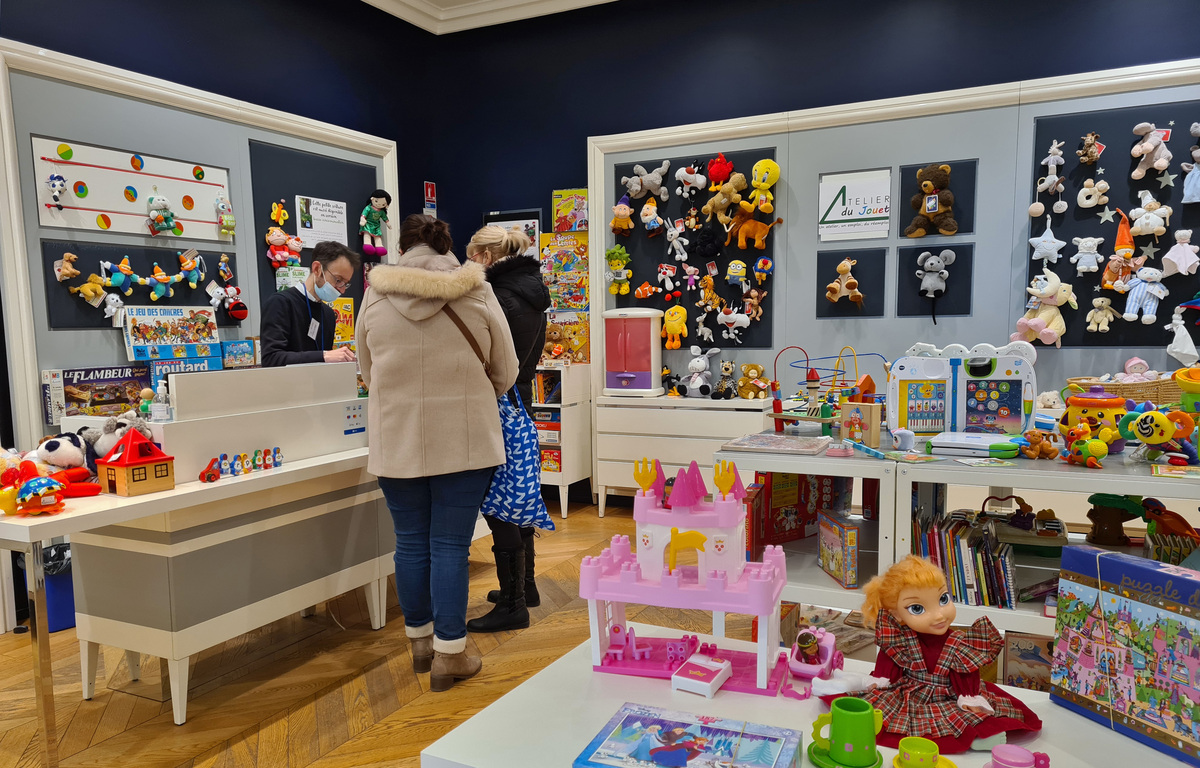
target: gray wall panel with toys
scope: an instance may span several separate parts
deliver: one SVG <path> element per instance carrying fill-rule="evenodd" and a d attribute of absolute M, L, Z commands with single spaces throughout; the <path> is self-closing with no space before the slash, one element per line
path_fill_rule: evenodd
<path fill-rule="evenodd" d="M 10 76 L 20 175 L 22 205 L 34 311 L 38 321 L 34 340 L 40 369 L 104 366 L 128 361 L 120 331 L 108 325 L 68 320 L 63 327 L 95 326 L 87 329 L 58 330 L 51 327 L 47 291 L 60 292 L 53 302 L 84 300 L 68 293 L 68 286 L 84 283 L 90 273 L 100 273 L 98 262 L 82 258 L 92 244 L 114 253 L 127 245 L 132 255 L 152 246 L 170 255 L 193 247 L 206 257 L 206 284 L 218 279 L 219 253 L 233 256 L 233 283 L 240 287 L 250 314 L 237 326 L 220 328 L 223 341 L 258 334 L 260 310 L 257 259 L 265 259 L 266 247 L 256 222 L 264 218 L 251 208 L 250 141 L 255 140 L 376 168 L 378 185 L 384 177 L 381 160 L 350 151 L 51 80 L 13 72 Z M 167 232 L 151 237 L 147 232 L 121 231 L 119 210 L 104 214 L 102 169 L 70 164 L 60 154 L 55 163 L 67 182 L 62 200 L 79 224 L 96 222 L 96 226 L 51 226 L 38 216 L 48 197 L 42 156 L 33 149 L 33 141 L 42 136 L 66 142 L 127 151 L 131 159 L 142 156 L 187 161 L 228 172 L 228 195 L 236 220 L 235 236 L 201 237 L 206 221 L 216 221 L 214 175 L 179 180 L 195 186 L 194 200 L 172 200 L 183 227 L 182 236 Z M 63 282 L 44 276 L 43 240 L 77 246 L 79 276 Z M 145 213 L 144 200 L 155 184 L 171 184 L 171 180 L 148 177 L 138 183 L 137 211 Z M 172 285 L 182 305 L 207 305 L 206 297 L 184 297 L 193 291 L 187 281 Z M 137 286 L 125 303 L 152 305 L 149 287 Z M 356 217 L 363 201 L 348 200 L 350 215 Z M 178 272 L 178 265 L 161 264 L 165 272 Z M 122 172 L 138 174 L 136 160 Z M 109 215 L 110 228 L 103 228 L 101 215 Z M 76 183 L 87 179 L 87 187 L 75 188 Z M 103 317 L 103 309 L 85 308 Z"/>
<path fill-rule="evenodd" d="M 1173 244 L 1175 229 L 1200 218 L 1200 205 L 1181 204 L 1185 177 L 1179 163 L 1190 162 L 1190 126 L 1200 115 L 1185 104 L 1200 99 L 1200 86 L 1187 86 L 807 130 L 725 141 L 606 153 L 602 179 L 594 179 L 591 192 L 611 207 L 624 193 L 617 170 L 637 163 L 651 169 L 666 158 L 702 159 L 773 147 L 783 175 L 774 188 L 777 215 L 785 221 L 770 234 L 775 261 L 767 302 L 773 314 L 769 348 L 722 344 L 719 335 L 713 340 L 727 358 L 766 365 L 769 377 L 776 352 L 790 345 L 802 345 L 813 357 L 836 356 L 843 345 L 895 359 L 915 342 L 1004 345 L 1026 311 L 1033 250 L 1028 241 L 1043 231 L 1045 218 L 1032 221 L 1027 211 L 1047 151 L 1038 135 L 1040 121 L 1066 115 L 1083 126 L 1091 114 L 1136 107 L 1109 129 L 1105 158 L 1119 156 L 1104 177 L 1122 176 L 1119 207 L 1133 206 L 1143 183 L 1130 181 L 1132 128 L 1139 121 L 1174 120 L 1169 173 L 1178 175 L 1158 198 L 1176 210 L 1166 234 L 1160 237 L 1158 263 Z M 1175 275 L 1164 279 L 1170 293 L 1153 326 L 1132 325 L 1118 318 L 1108 335 L 1085 332 L 1092 296 L 1090 282 L 1078 294 L 1079 309 L 1062 312 L 1067 331 L 1062 349 L 1036 341 L 1039 390 L 1064 387 L 1067 377 L 1118 372 L 1130 357 L 1140 356 L 1155 370 L 1171 370 L 1180 364 L 1166 353 L 1175 332 L 1164 329 L 1176 304 L 1193 299 L 1200 277 Z M 891 169 L 891 223 L 886 237 L 828 242 L 818 238 L 820 176 L 873 169 Z M 949 186 L 967 225 L 953 235 L 903 236 L 916 213 L 910 205 L 916 168 L 943 163 L 951 166 Z M 839 252 L 885 250 L 883 275 L 854 270 L 862 293 L 884 292 L 883 306 L 868 300 L 861 312 L 843 298 L 834 312 L 825 306 L 825 286 L 838 277 L 831 267 Z M 1107 261 L 1117 225 L 1099 222 L 1094 213 L 1076 225 L 1053 213 L 1054 233 L 1067 244 L 1057 265 L 1064 280 L 1075 275 L 1073 237 L 1105 236 L 1100 252 Z M 926 249 L 935 255 L 958 248 L 959 263 L 947 265 L 946 292 L 936 303 L 937 323 L 933 323 L 933 301 L 920 294 L 917 259 Z M 1075 216 L 1082 180 L 1075 152 L 1088 128 L 1052 138 L 1065 140 L 1067 220 Z M 686 368 L 694 335 L 689 335 L 682 350 L 664 350 L 664 362 L 675 370 Z M 601 280 L 593 281 L 593 300 L 606 309 L 618 305 Z M 1185 313 L 1186 332 L 1200 340 L 1199 312 Z M 597 226 L 606 248 L 624 240 Z M 803 380 L 803 370 L 783 376 L 787 390 Z M 885 375 L 877 362 L 863 365 L 879 383 Z M 603 359 L 602 333 L 592 333 L 598 363 Z M 670 206 L 676 205 L 673 162 Z M 1126 298 L 1110 291 L 1119 310 Z M 1137 237 L 1138 247 L 1154 241 L 1152 237 Z M 705 191 L 696 198 L 701 205 L 713 194 Z M 1048 210 L 1056 198 L 1040 195 Z M 1155 178 L 1151 192 L 1158 195 L 1160 184 Z M 1086 336 L 1087 347 L 1073 346 Z M 796 359 L 790 351 L 780 363 Z"/>

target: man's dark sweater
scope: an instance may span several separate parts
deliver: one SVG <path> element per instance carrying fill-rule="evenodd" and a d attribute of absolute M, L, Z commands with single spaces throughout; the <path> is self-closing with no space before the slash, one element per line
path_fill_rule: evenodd
<path fill-rule="evenodd" d="M 309 300 L 301 287 L 289 287 L 269 297 L 263 306 L 260 328 L 260 337 L 263 366 L 269 367 L 324 362 L 323 350 L 332 350 L 336 323 L 336 312 L 330 307 L 322 303 Z M 314 339 L 308 336 L 311 320 L 317 320 L 318 326 Z"/>

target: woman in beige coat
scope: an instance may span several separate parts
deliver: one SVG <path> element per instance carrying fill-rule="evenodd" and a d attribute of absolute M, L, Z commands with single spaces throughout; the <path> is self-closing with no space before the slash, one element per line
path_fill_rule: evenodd
<path fill-rule="evenodd" d="M 481 660 L 466 653 L 466 613 L 468 593 L 468 553 L 478 512 L 495 468 L 506 460 L 496 399 L 513 385 L 519 369 L 508 324 L 481 267 L 470 262 L 461 265 L 453 253 L 446 223 L 414 213 L 401 224 L 398 264 L 374 267 L 356 326 L 356 343 L 362 376 L 370 391 L 368 407 L 369 471 L 377 476 L 394 521 L 397 542 L 395 556 L 397 588 L 417 672 L 431 671 L 430 688 L 438 692 L 479 672 Z"/>

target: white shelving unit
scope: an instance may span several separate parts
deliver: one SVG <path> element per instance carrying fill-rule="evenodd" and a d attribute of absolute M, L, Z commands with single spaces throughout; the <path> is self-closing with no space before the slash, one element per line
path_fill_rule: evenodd
<path fill-rule="evenodd" d="M 538 374 L 560 375 L 561 379 L 560 403 L 534 403 L 530 406 L 532 411 L 558 411 L 560 428 L 558 443 L 540 442 L 541 449 L 558 449 L 561 454 L 560 466 L 562 471 L 555 472 L 543 470 L 540 475 L 543 486 L 555 486 L 559 488 L 561 515 L 564 520 L 568 514 L 568 488 L 571 483 L 590 478 L 592 474 L 591 401 L 590 392 L 590 365 L 568 365 L 564 366 L 538 366 Z"/>
<path fill-rule="evenodd" d="M 596 462 L 595 479 L 599 500 L 599 516 L 604 516 L 606 495 L 611 489 L 634 489 L 633 463 L 643 457 L 658 458 L 669 478 L 695 460 L 706 478 L 712 478 L 712 456 L 726 441 L 768 428 L 770 400 L 712 400 L 708 398 L 600 396 L 596 398 Z"/>

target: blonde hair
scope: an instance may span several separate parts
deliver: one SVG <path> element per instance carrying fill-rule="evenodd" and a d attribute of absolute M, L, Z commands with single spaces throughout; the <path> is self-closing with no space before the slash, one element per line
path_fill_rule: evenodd
<path fill-rule="evenodd" d="M 490 255 L 489 266 L 503 259 L 524 253 L 531 246 L 531 240 L 525 233 L 517 229 L 508 229 L 495 225 L 486 225 L 477 231 L 472 237 L 467 246 L 467 258 L 472 258 L 481 252 L 485 251 Z"/>
<path fill-rule="evenodd" d="M 908 555 L 902 560 L 894 564 L 884 573 L 874 578 L 863 587 L 864 601 L 861 609 L 865 626 L 873 629 L 881 610 L 895 610 L 898 606 L 900 592 L 907 587 L 934 588 L 947 586 L 944 572 L 928 560 L 914 555 Z"/>

